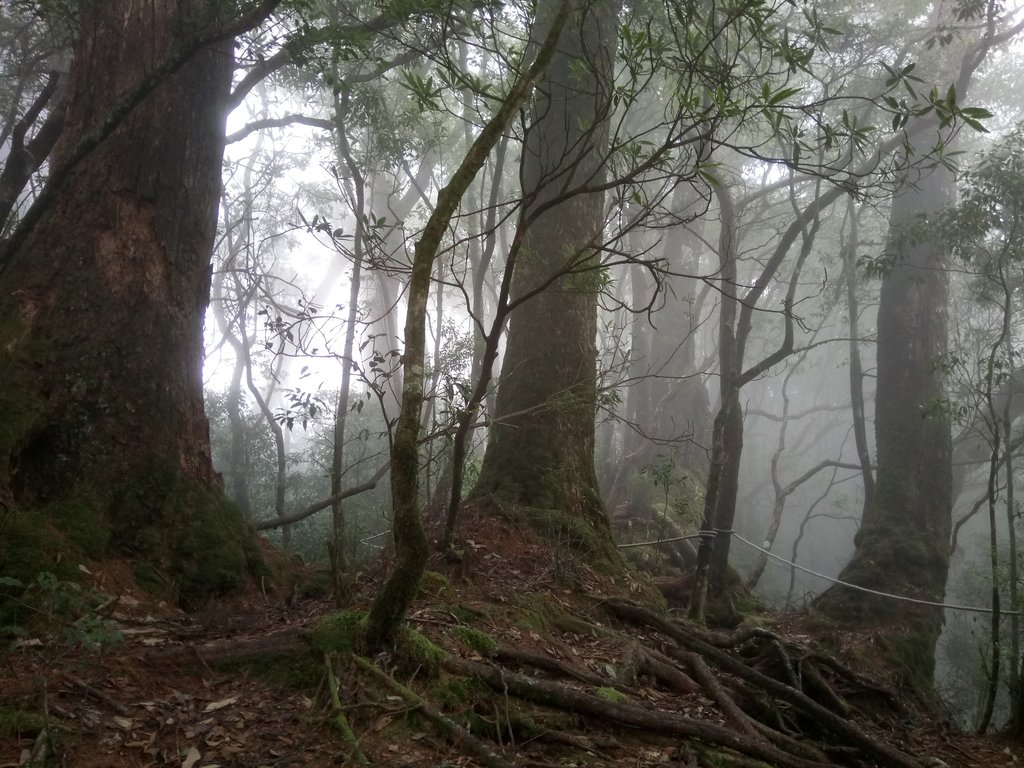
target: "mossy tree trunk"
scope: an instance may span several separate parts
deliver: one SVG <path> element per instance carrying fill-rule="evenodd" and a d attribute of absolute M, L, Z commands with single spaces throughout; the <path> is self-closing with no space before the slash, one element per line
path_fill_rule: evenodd
<path fill-rule="evenodd" d="M 722 278 L 721 301 L 719 312 L 719 404 L 712 430 L 712 450 L 704 501 L 702 528 L 707 537 L 701 540 L 689 609 L 690 618 L 703 621 L 708 590 L 713 579 L 715 588 L 722 588 L 728 569 L 728 537 L 713 537 L 713 527 L 731 528 L 738 491 L 740 463 L 744 437 L 740 379 L 742 360 L 742 350 L 737 342 L 735 328 L 739 307 L 737 296 L 737 264 L 738 232 L 737 219 L 731 190 L 724 186 L 716 190 L 721 219 L 718 243 L 719 266 Z"/>
<path fill-rule="evenodd" d="M 878 472 L 872 502 L 866 509 L 855 540 L 856 550 L 838 578 L 874 590 L 932 601 L 942 601 L 948 573 L 952 506 L 952 483 L 950 423 L 943 405 L 943 365 L 947 350 L 948 275 L 945 271 L 948 247 L 926 223 L 953 202 L 951 173 L 940 168 L 922 175 L 914 171 L 892 203 L 889 240 L 893 266 L 882 282 L 878 319 L 875 421 Z M 909 681 L 922 690 L 930 690 L 936 642 L 941 629 L 943 610 L 880 597 L 835 585 L 819 597 L 815 607 L 834 618 L 862 624 L 886 623 L 904 629 L 891 651 L 904 662 Z"/>
<path fill-rule="evenodd" d="M 419 506 L 419 439 L 424 401 L 426 318 L 433 266 L 439 248 L 458 205 L 510 122 L 531 94 L 538 75 L 551 62 L 559 36 L 568 16 L 568 0 L 563 0 L 531 66 L 521 74 L 473 143 L 450 180 L 439 192 L 437 201 L 416 245 L 408 293 L 408 308 L 405 327 L 405 351 L 402 357 L 402 400 L 391 449 L 391 487 L 393 499 L 392 525 L 397 563 L 371 605 L 367 616 L 362 640 L 365 647 L 375 651 L 393 639 L 416 593 L 429 556 L 429 547 Z"/>
<path fill-rule="evenodd" d="M 202 325 L 210 287 L 210 258 L 216 222 L 226 104 L 232 71 L 231 35 L 200 45 L 195 40 L 224 24 L 222 3 L 206 0 L 110 1 L 84 4 L 64 131 L 51 158 L 50 186 L 0 255 L 0 390 L 5 423 L 0 430 L 0 489 L 21 545 L 56 552 L 50 526 L 67 534 L 59 540 L 88 556 L 100 557 L 115 549 L 150 564 L 149 573 L 171 579 L 179 597 L 188 602 L 238 584 L 246 570 L 251 549 L 238 510 L 224 500 L 212 463 L 201 385 Z M 118 107 L 134 96 L 139 101 L 101 142 L 84 152 Z M 138 87 L 175 56 L 183 63 L 146 92 Z M 18 570 L 12 537 L 5 537 L 0 558 Z"/>
<path fill-rule="evenodd" d="M 492 497 L 501 503 L 564 511 L 605 531 L 608 523 L 599 495 L 594 464 L 596 402 L 596 339 L 597 297 L 602 278 L 595 250 L 602 237 L 603 193 L 580 193 L 583 187 L 599 185 L 604 177 L 604 157 L 612 90 L 616 27 L 613 4 L 607 0 L 572 3 L 572 17 L 563 30 L 555 56 L 538 89 L 525 138 L 520 170 L 525 210 L 519 227 L 527 227 L 512 286 L 513 302 L 535 293 L 512 314 L 497 397 L 496 411 L 475 497 Z M 539 4 L 536 34 L 544 35 L 556 4 L 547 0 Z"/>

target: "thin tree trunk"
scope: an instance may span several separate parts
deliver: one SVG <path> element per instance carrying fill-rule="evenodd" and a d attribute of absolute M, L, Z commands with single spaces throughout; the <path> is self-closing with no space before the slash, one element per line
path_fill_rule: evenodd
<path fill-rule="evenodd" d="M 342 371 L 335 412 L 330 482 L 332 525 L 332 535 L 328 547 L 331 564 L 334 598 L 337 607 L 342 608 L 350 603 L 351 593 L 348 559 L 346 555 L 346 518 L 341 494 L 344 465 L 346 428 L 349 405 L 356 329 L 359 318 L 358 311 L 364 253 L 365 181 L 351 153 L 344 121 L 348 110 L 348 93 L 343 90 L 336 97 L 336 139 L 340 158 L 345 164 L 352 179 L 352 193 L 356 223 L 353 239 L 352 270 L 347 308 L 345 333 L 341 360 Z"/>
<path fill-rule="evenodd" d="M 514 115 L 532 92 L 535 79 L 550 61 L 569 10 L 569 3 L 564 1 L 532 65 L 515 83 L 495 114 L 485 126 L 450 181 L 439 193 L 437 203 L 416 246 L 410 283 L 405 333 L 406 346 L 403 362 L 402 403 L 392 445 L 391 474 L 394 510 L 393 531 L 397 564 L 371 605 L 366 621 L 364 640 L 369 649 L 380 649 L 393 637 L 416 593 L 429 553 L 429 549 L 418 504 L 418 442 L 424 393 L 425 322 L 433 264 L 439 247 L 458 204 Z"/>
<path fill-rule="evenodd" d="M 851 399 L 852 423 L 856 448 L 861 470 L 864 497 L 862 510 L 867 509 L 873 503 L 875 487 L 866 427 L 866 415 L 863 383 L 864 377 L 860 352 L 859 303 L 857 291 L 856 259 L 859 246 L 859 212 L 852 197 L 848 203 L 847 214 L 850 227 L 846 240 L 841 250 L 843 259 L 844 277 L 846 288 L 849 338 L 849 376 Z"/>
<path fill-rule="evenodd" d="M 998 479 L 1000 470 L 1005 463 L 1003 456 L 1004 451 L 1009 454 L 1010 433 L 1003 434 L 1005 411 L 999 412 L 996 406 L 996 369 L 1004 363 L 999 359 L 1010 336 L 1012 313 L 1012 292 L 1007 280 L 1003 263 L 997 265 L 998 272 L 997 283 L 1002 292 L 1000 333 L 990 349 L 986 365 L 984 397 L 987 411 L 987 421 L 991 426 L 991 448 L 986 496 L 988 509 L 991 580 L 990 660 L 988 684 L 984 708 L 977 729 L 981 735 L 987 731 L 992 718 L 1000 679 L 1002 655 L 999 557 L 997 521 Z M 1015 526 L 1014 516 L 1011 509 L 1009 516 L 1010 530 Z M 1008 489 L 1013 485 L 1013 476 L 1009 474 L 1006 479 Z M 1016 650 L 1012 658 L 1016 658 Z"/>

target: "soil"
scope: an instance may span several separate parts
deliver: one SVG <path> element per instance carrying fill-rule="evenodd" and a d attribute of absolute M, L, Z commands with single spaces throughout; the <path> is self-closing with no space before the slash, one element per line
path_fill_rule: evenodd
<path fill-rule="evenodd" d="M 290 585 L 271 591 L 257 584 L 243 595 L 189 615 L 144 593 L 132 579 L 130 562 L 89 563 L 82 580 L 101 604 L 88 615 L 104 621 L 74 626 L 75 617 L 48 610 L 0 660 L 0 768 L 18 766 L 236 768 L 357 765 L 359 751 L 369 765 L 417 767 L 495 765 L 536 766 L 727 766 L 780 765 L 658 727 L 661 716 L 759 735 L 723 702 L 747 703 L 735 672 L 715 668 L 715 676 L 729 695 L 721 699 L 694 676 L 661 677 L 631 663 L 639 653 L 669 654 L 672 644 L 663 627 L 629 622 L 609 607 L 609 600 L 641 602 L 649 592 L 640 577 L 610 582 L 567 553 L 557 553 L 514 525 L 470 513 L 463 522 L 464 558 L 454 565 L 437 554 L 407 622 L 456 660 L 442 671 L 407 668 L 397 656 L 382 654 L 372 660 L 385 677 L 423 697 L 422 707 L 337 659 L 341 710 L 357 739 L 358 751 L 342 734 L 328 688 L 326 663 L 305 645 L 312 626 L 336 609 L 325 599 L 303 596 L 316 575 L 300 568 L 280 580 Z M 933 713 L 900 701 L 897 672 L 878 663 L 878 631 L 838 633 L 797 615 L 752 616 L 759 637 L 787 648 L 790 658 L 824 656 L 850 668 L 857 677 L 829 678 L 850 710 L 844 713 L 867 734 L 924 765 L 970 768 L 1021 765 L 1024 746 L 998 735 L 980 737 L 958 731 Z M 774 701 L 788 738 L 822 747 L 829 762 L 806 765 L 888 766 L 862 749 L 829 742 L 787 704 Z M 566 696 L 588 697 L 586 702 L 525 701 L 516 684 L 525 672 L 538 692 L 549 684 Z M 384 559 L 369 565 L 357 580 L 357 604 L 368 604 L 388 565 Z M 507 679 L 503 691 L 474 680 L 466 669 L 498 669 Z M 469 626 L 494 640 L 497 649 L 469 648 L 458 630 Z M 753 668 L 767 669 L 748 644 L 727 649 Z M 442 714 L 466 730 L 450 733 L 423 714 Z M 627 725 L 617 719 L 637 710 L 648 713 L 651 722 Z M 110 636 L 115 629 L 120 639 L 90 649 L 82 641 Z M 611 711 L 598 714 L 602 699 Z"/>

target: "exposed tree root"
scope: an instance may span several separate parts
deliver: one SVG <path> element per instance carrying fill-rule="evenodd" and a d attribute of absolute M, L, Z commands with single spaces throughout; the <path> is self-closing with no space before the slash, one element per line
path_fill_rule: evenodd
<path fill-rule="evenodd" d="M 357 737 L 349 723 L 340 699 L 338 678 L 335 673 L 332 659 L 330 654 L 324 653 L 324 659 L 327 675 L 329 695 L 334 715 L 333 721 L 343 738 L 350 747 L 351 751 L 351 760 L 361 766 L 370 765 L 362 750 Z"/>
<path fill-rule="evenodd" d="M 651 610 L 625 600 L 611 599 L 604 603 L 613 613 L 624 619 L 657 629 L 677 643 L 679 647 L 668 650 L 671 655 L 685 662 L 691 658 L 688 652 L 698 654 L 723 672 L 733 675 L 760 689 L 765 693 L 794 707 L 810 720 L 874 758 L 887 768 L 919 768 L 919 763 L 912 757 L 879 740 L 872 738 L 853 722 L 823 706 L 799 689 L 766 675 L 734 656 L 698 637 L 691 627 L 683 627 L 658 615 Z"/>
<path fill-rule="evenodd" d="M 466 729 L 432 707 L 421 697 L 407 687 L 401 684 L 370 661 L 355 655 L 353 660 L 357 667 L 390 690 L 399 695 L 405 703 L 417 710 L 420 715 L 429 722 L 452 743 L 479 759 L 487 768 L 512 768 L 511 764 L 489 747 L 469 733 Z"/>
<path fill-rule="evenodd" d="M 178 666 L 190 666 L 198 663 L 202 665 L 214 665 L 226 663 L 239 663 L 262 656 L 295 654 L 308 651 L 310 647 L 309 631 L 301 627 L 290 627 L 283 630 L 250 638 L 240 637 L 229 638 L 197 645 L 178 645 L 152 648 L 144 653 L 143 657 L 148 663 Z"/>
<path fill-rule="evenodd" d="M 681 670 L 667 657 L 655 650 L 641 646 L 639 650 L 640 653 L 638 671 L 643 674 L 647 674 L 669 689 L 681 694 L 688 694 L 696 692 L 699 688 L 698 684 L 690 677 Z"/>
<path fill-rule="evenodd" d="M 791 754 L 761 741 L 747 738 L 731 729 L 666 711 L 648 709 L 637 705 L 613 701 L 566 686 L 540 680 L 485 664 L 450 657 L 441 664 L 446 671 L 483 681 L 493 689 L 536 703 L 572 711 L 621 725 L 658 734 L 688 738 L 733 751 L 784 768 L 832 768 L 832 764 L 808 760 Z"/>
<path fill-rule="evenodd" d="M 617 620 L 599 625 L 579 615 L 567 613 L 552 621 L 551 635 L 531 647 L 498 646 L 485 663 L 448 655 L 439 665 L 445 674 L 482 683 L 498 695 L 449 699 L 447 707 L 439 707 L 365 658 L 353 657 L 355 668 L 388 694 L 397 695 L 453 745 L 489 768 L 506 768 L 513 764 L 538 765 L 537 742 L 557 743 L 588 754 L 602 765 L 617 764 L 621 752 L 642 745 L 671 751 L 677 764 L 707 768 L 722 762 L 740 767 L 821 768 L 874 765 L 884 768 L 919 768 L 920 762 L 859 726 L 866 718 L 856 705 L 863 695 L 896 716 L 903 710 L 888 705 L 887 692 L 825 654 L 809 651 L 765 629 L 744 627 L 732 632 L 715 632 L 667 617 L 624 599 L 608 599 L 599 604 Z M 269 654 L 310 653 L 310 631 L 294 628 L 266 636 L 147 651 L 146 658 L 156 663 L 199 664 L 249 661 Z M 334 716 L 356 764 L 373 763 L 373 754 L 363 755 L 358 734 L 367 723 Z M 620 659 L 603 674 L 585 667 L 586 648 Z M 335 685 L 331 690 L 331 709 L 339 717 L 349 704 Z M 510 696 L 539 707 L 538 713 L 523 714 L 506 703 Z M 617 726 L 613 734 L 585 727 L 588 718 Z M 560 631 L 575 637 L 572 649 L 559 636 Z M 621 629 L 623 621 L 639 628 L 633 633 Z M 551 710 L 572 714 L 553 719 L 548 718 Z M 467 689 L 453 680 L 453 690 Z"/>
<path fill-rule="evenodd" d="M 497 649 L 494 655 L 495 660 L 502 661 L 510 661 L 520 666 L 527 666 L 599 687 L 605 686 L 614 688 L 633 695 L 637 695 L 637 691 L 630 686 L 575 667 L 552 657 L 528 652 L 503 646 Z"/>

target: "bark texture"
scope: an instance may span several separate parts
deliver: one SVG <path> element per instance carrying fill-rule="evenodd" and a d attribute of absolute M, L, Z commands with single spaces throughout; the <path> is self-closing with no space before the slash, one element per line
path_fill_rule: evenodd
<path fill-rule="evenodd" d="M 927 223 L 952 202 L 952 180 L 942 168 L 920 178 L 909 179 L 893 202 L 890 230 L 892 269 L 883 279 L 878 317 L 877 382 L 875 420 L 878 472 L 872 503 L 866 508 L 855 542 L 856 551 L 840 575 L 842 580 L 884 592 L 932 601 L 942 601 L 948 573 L 951 525 L 952 485 L 950 422 L 943 406 L 943 365 L 947 350 L 948 277 L 945 268 L 949 249 Z M 861 623 L 884 623 L 900 629 L 891 651 L 904 660 L 909 682 L 924 690 L 930 690 L 934 661 L 934 648 L 943 622 L 941 609 L 882 598 L 836 585 L 820 596 L 816 607 L 835 618 Z"/>
<path fill-rule="evenodd" d="M 562 511 L 601 530 L 609 530 L 599 495 L 594 465 L 594 424 L 596 409 L 596 301 L 602 278 L 594 245 L 600 243 L 603 215 L 603 193 L 582 193 L 582 188 L 602 183 L 615 42 L 615 11 L 608 0 L 572 3 L 572 14 L 562 33 L 549 69 L 539 84 L 523 149 L 520 172 L 525 201 L 520 227 L 527 227 L 512 286 L 513 301 L 531 297 L 512 314 L 496 405 L 496 414 L 475 495 L 539 509 Z M 556 4 L 548 0 L 539 5 L 535 40 L 545 36 Z"/>
<path fill-rule="evenodd" d="M 210 255 L 215 231 L 225 110 L 232 68 L 231 41 L 201 48 L 132 110 L 111 135 L 61 175 L 45 209 L 27 232 L 18 232 L 4 257 L 0 283 L 0 397 L 6 418 L 0 437 L 0 488 L 22 545 L 31 546 L 32 533 L 51 525 L 69 534 L 64 540 L 92 557 L 106 554 L 112 546 L 150 563 L 152 575 L 171 576 L 179 596 L 188 601 L 238 584 L 250 557 L 240 516 L 224 499 L 212 463 L 201 385 L 202 323 L 209 295 Z M 174 51 L 181 50 L 195 34 L 218 23 L 218 3 L 202 0 L 114 0 L 86 5 L 75 53 L 65 129 L 50 161 L 58 170 L 84 139 L 107 119 L 112 107 Z M 5 553 L 12 563 L 19 556 L 8 538 Z"/>

